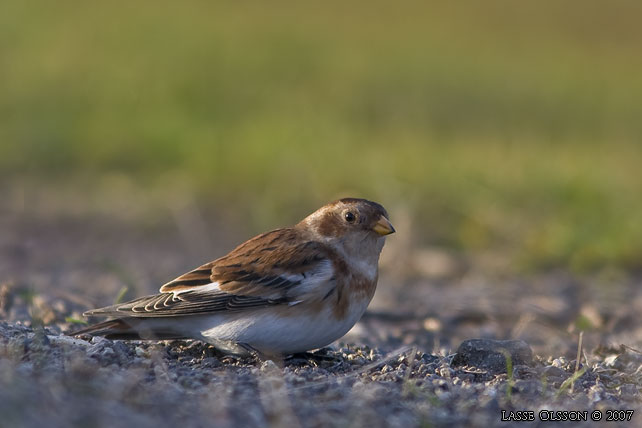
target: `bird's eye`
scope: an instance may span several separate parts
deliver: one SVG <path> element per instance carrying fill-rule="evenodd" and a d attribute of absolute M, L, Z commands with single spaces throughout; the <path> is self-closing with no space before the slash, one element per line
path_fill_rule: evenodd
<path fill-rule="evenodd" d="M 346 221 L 350 223 L 352 223 L 354 222 L 356 218 L 355 214 L 349 211 L 344 214 L 344 216 Z"/>

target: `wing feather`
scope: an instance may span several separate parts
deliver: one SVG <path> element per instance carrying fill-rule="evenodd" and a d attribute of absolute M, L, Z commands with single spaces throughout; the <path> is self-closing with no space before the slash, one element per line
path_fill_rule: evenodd
<path fill-rule="evenodd" d="M 87 312 L 86 315 L 96 315 L 120 317 L 163 317 L 201 314 L 228 311 L 232 312 L 283 304 L 294 305 L 306 300 L 323 298 L 334 286 L 333 254 L 331 249 L 318 242 L 305 239 L 297 229 L 280 229 L 256 237 L 239 246 L 225 257 L 203 265 L 160 287 L 160 294 L 142 297 L 132 301 Z"/>

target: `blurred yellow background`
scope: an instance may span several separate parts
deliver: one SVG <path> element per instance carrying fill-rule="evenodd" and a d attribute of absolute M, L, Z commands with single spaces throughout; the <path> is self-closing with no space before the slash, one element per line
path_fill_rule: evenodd
<path fill-rule="evenodd" d="M 550 1 L 522 2 L 493 0 L 453 2 L 208 2 L 202 1 L 156 2 L 4 1 L 0 8 L 0 189 L 5 195 L 5 211 L 31 216 L 105 212 L 137 219 L 158 215 L 158 207 L 194 206 L 205 213 L 223 214 L 244 236 L 293 223 L 328 200 L 347 195 L 370 198 L 384 204 L 392 214 L 406 218 L 412 245 L 436 247 L 467 256 L 492 252 L 518 270 L 563 269 L 590 271 L 607 267 L 629 270 L 642 268 L 642 4 L 634 1 Z"/>

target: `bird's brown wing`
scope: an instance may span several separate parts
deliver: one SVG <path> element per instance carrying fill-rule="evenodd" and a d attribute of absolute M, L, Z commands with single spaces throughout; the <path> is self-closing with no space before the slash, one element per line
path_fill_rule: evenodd
<path fill-rule="evenodd" d="M 85 315 L 121 317 L 162 317 L 192 315 L 229 311 L 238 311 L 281 304 L 296 304 L 303 300 L 325 295 L 333 287 L 334 273 L 331 250 L 319 242 L 305 239 L 297 229 L 280 229 L 256 237 L 242 244 L 226 256 L 195 269 L 162 286 L 159 294 L 142 297 L 132 301 L 86 312 Z"/>

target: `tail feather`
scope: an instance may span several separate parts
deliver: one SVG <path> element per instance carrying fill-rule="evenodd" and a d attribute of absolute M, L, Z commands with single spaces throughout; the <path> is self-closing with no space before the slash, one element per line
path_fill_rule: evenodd
<path fill-rule="evenodd" d="M 158 330 L 144 326 L 140 319 L 125 318 L 123 319 L 116 319 L 104 321 L 87 327 L 83 329 L 69 333 L 69 336 L 74 336 L 86 334 L 94 336 L 103 336 L 106 338 L 114 340 L 160 340 L 185 339 L 186 336 L 178 333 L 165 330 Z"/>

